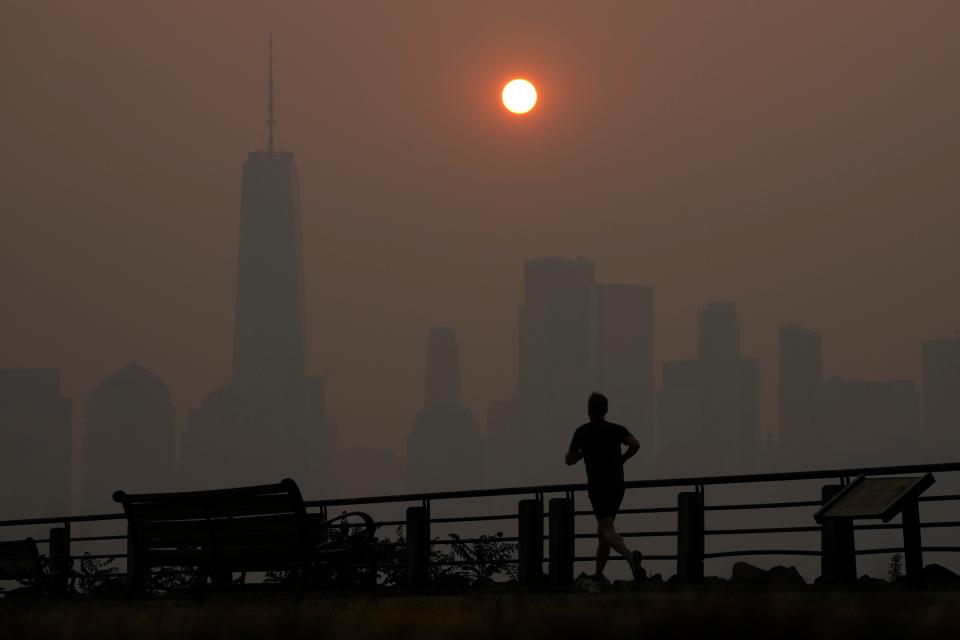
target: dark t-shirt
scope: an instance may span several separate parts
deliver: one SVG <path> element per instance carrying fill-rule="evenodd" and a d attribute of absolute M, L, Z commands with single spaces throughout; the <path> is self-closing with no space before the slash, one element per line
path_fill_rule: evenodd
<path fill-rule="evenodd" d="M 605 421 L 589 422 L 577 428 L 570 443 L 570 450 L 583 452 L 588 481 L 591 489 L 617 489 L 623 486 L 624 479 L 621 444 L 631 434 L 625 427 Z"/>

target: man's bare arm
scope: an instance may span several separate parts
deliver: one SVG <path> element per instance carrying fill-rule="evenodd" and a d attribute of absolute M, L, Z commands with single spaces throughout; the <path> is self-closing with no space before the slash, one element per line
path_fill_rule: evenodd
<path fill-rule="evenodd" d="M 568 466 L 571 466 L 575 464 L 583 457 L 582 450 L 569 450 L 566 454 L 565 461 Z"/>
<path fill-rule="evenodd" d="M 635 455 L 638 451 L 640 447 L 639 441 L 633 435 L 629 435 L 623 440 L 623 444 L 627 446 L 627 450 L 622 455 L 622 462 L 625 462 Z"/>

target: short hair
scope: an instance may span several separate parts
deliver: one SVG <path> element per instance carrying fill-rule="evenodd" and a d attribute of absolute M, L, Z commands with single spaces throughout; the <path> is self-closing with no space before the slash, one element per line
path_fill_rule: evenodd
<path fill-rule="evenodd" d="M 598 392 L 592 392 L 588 399 L 588 414 L 595 415 L 605 415 L 608 411 L 608 400 L 606 396 Z"/>

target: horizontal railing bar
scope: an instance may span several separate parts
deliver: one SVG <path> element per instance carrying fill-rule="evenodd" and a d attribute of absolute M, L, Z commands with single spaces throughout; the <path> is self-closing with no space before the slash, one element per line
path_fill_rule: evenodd
<path fill-rule="evenodd" d="M 821 530 L 821 526 L 798 526 L 794 527 L 753 528 L 735 529 L 727 529 L 705 530 L 704 535 L 727 535 L 750 534 L 779 533 L 812 532 Z"/>
<path fill-rule="evenodd" d="M 502 515 L 480 516 L 454 517 L 431 518 L 429 522 L 433 523 L 469 522 L 508 520 L 514 520 L 518 518 L 517 514 L 500 514 Z"/>
<path fill-rule="evenodd" d="M 855 525 L 854 530 L 898 530 L 902 529 L 902 524 L 896 523 L 892 524 L 871 524 Z M 960 521 L 941 521 L 939 522 L 924 522 L 920 523 L 920 528 L 939 528 L 960 527 Z"/>
<path fill-rule="evenodd" d="M 831 478 L 846 478 L 862 475 L 888 475 L 904 473 L 924 473 L 960 471 L 960 462 L 951 462 L 923 465 L 904 465 L 885 467 L 861 467 L 846 469 L 826 469 L 818 471 L 799 471 L 718 476 L 698 476 L 652 480 L 632 480 L 623 484 L 626 489 L 646 489 L 672 487 L 740 484 L 764 482 L 782 482 Z M 442 500 L 469 498 L 486 498 L 517 495 L 541 495 L 547 493 L 559 493 L 586 491 L 587 484 L 572 484 L 535 485 L 494 489 L 474 489 L 463 491 L 444 491 L 316 500 L 307 500 L 303 503 L 309 507 Z M 126 517 L 122 513 L 0 520 L 0 527 L 113 520 L 121 520 Z M 932 496 L 938 499 L 955 499 L 951 497 Z"/>
<path fill-rule="evenodd" d="M 71 537 L 71 542 L 105 541 L 108 540 L 126 540 L 128 536 L 124 535 L 114 535 L 112 536 L 93 536 Z"/>
<path fill-rule="evenodd" d="M 119 554 L 86 554 L 78 556 L 73 555 L 69 556 L 71 560 L 98 559 L 109 559 L 126 558 L 128 554 L 124 553 Z"/>
<path fill-rule="evenodd" d="M 618 515 L 634 514 L 665 513 L 676 512 L 679 510 L 675 507 L 660 507 L 656 508 L 648 508 L 622 509 L 617 511 Z M 593 516 L 595 511 L 589 510 L 582 510 L 580 511 L 575 511 L 575 516 Z M 544 513 L 545 518 L 549 518 L 549 513 Z"/>
<path fill-rule="evenodd" d="M 686 477 L 625 482 L 624 486 L 628 489 L 714 485 L 844 478 L 862 475 L 888 475 L 906 473 L 945 472 L 960 471 L 960 462 L 919 465 L 907 465 L 880 467 L 866 467 L 812 471 L 768 473 L 697 477 Z M 535 495 L 549 493 L 561 493 L 588 490 L 586 483 L 572 484 L 536 485 L 490 489 L 399 494 L 352 498 L 342 498 L 305 501 L 306 506 L 355 505 L 377 503 L 404 502 L 520 495 Z"/>
<path fill-rule="evenodd" d="M 777 502 L 769 503 L 747 504 L 709 505 L 704 506 L 704 511 L 737 510 L 763 509 L 774 508 L 785 508 L 822 506 L 822 502 L 818 501 L 793 501 L 789 502 Z"/>
<path fill-rule="evenodd" d="M 439 539 L 430 541 L 430 545 L 452 545 L 462 543 L 482 543 L 505 542 L 519 542 L 519 537 L 501 537 L 499 538 L 489 538 L 485 539 L 477 538 L 463 538 L 458 540 L 448 539 Z"/>
<path fill-rule="evenodd" d="M 856 550 L 856 555 L 886 554 L 885 553 L 904 553 L 904 547 L 889 547 L 887 548 L 878 548 L 872 549 Z M 960 552 L 960 546 L 932 546 L 930 547 L 924 546 L 921 552 Z"/>
<path fill-rule="evenodd" d="M 685 477 L 624 482 L 625 489 L 633 489 L 737 484 L 843 478 L 863 475 L 889 475 L 906 473 L 947 472 L 960 471 L 960 462 L 919 465 L 906 465 L 879 467 L 865 467 L 811 471 L 748 474 L 717 476 Z M 315 507 L 455 499 L 493 497 L 586 491 L 587 484 L 569 484 L 537 485 L 488 489 L 400 494 L 346 498 L 337 498 L 305 501 L 306 507 Z M 119 520 L 126 518 L 123 513 L 50 517 L 0 521 L 0 527 Z M 941 499 L 960 499 L 960 496 L 934 496 L 920 500 Z"/>
<path fill-rule="evenodd" d="M 703 557 L 706 559 L 743 556 L 750 555 L 788 555 L 811 556 L 820 556 L 822 552 L 813 550 L 785 550 L 773 549 L 769 550 L 763 549 L 758 550 L 748 550 L 710 553 L 705 553 Z"/>
<path fill-rule="evenodd" d="M 125 514 L 121 513 L 113 514 L 80 515 L 72 516 L 46 517 L 40 518 L 26 519 L 6 520 L 0 521 L 0 527 L 11 526 L 25 526 L 47 524 L 61 524 L 83 522 L 118 520 L 125 520 Z"/>
<path fill-rule="evenodd" d="M 643 560 L 677 560 L 677 555 L 651 555 L 643 554 Z M 575 556 L 574 560 L 580 562 L 592 562 L 596 560 L 596 556 Z M 623 558 L 619 556 L 615 558 L 611 558 L 611 560 L 623 560 Z"/>
<path fill-rule="evenodd" d="M 939 494 L 941 495 L 920 496 L 917 500 L 921 502 L 934 501 L 943 501 L 960 500 L 960 494 Z"/>
<path fill-rule="evenodd" d="M 669 537 L 677 535 L 677 531 L 657 531 L 635 532 L 619 532 L 620 536 L 624 538 L 655 537 Z M 598 535 L 595 533 L 587 533 L 575 534 L 575 539 L 595 539 Z"/>
<path fill-rule="evenodd" d="M 519 559 L 505 559 L 503 560 L 497 560 L 496 562 L 478 563 L 474 561 L 467 561 L 463 560 L 457 561 L 447 561 L 435 563 L 430 563 L 436 566 L 452 566 L 473 565 L 484 564 L 488 565 L 507 564 L 519 564 Z"/>

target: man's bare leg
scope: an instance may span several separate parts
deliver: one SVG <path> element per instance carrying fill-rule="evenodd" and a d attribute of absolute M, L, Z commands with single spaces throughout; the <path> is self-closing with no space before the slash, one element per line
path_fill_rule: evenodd
<path fill-rule="evenodd" d="M 612 548 L 625 557 L 629 555 L 629 550 L 624 543 L 622 538 L 616 531 L 612 517 L 606 517 L 598 520 L 598 539 L 603 543 Z"/>
<path fill-rule="evenodd" d="M 604 569 L 610 553 L 610 546 L 598 534 L 598 542 L 595 577 L 599 577 L 603 575 Z"/>

